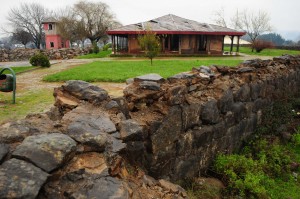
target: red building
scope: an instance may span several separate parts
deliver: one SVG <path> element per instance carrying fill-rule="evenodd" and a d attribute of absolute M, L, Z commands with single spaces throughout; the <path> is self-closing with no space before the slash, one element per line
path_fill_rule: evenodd
<path fill-rule="evenodd" d="M 58 25 L 57 26 L 58 22 L 54 19 L 48 19 L 43 22 L 45 34 L 46 45 L 46 49 L 52 49 L 69 48 L 70 46 L 70 41 L 66 39 L 62 38 L 61 34 L 60 36 L 60 31 Z"/>
<path fill-rule="evenodd" d="M 232 29 L 211 24 L 203 23 L 179 17 L 175 15 L 170 14 L 144 22 L 128 25 L 115 29 L 106 32 L 112 37 L 113 51 L 114 54 L 136 54 L 143 53 L 138 43 L 138 35 L 143 34 L 148 27 L 159 36 L 161 44 L 161 54 L 178 54 L 197 55 L 201 54 L 222 55 L 224 47 L 224 40 L 225 36 L 229 36 L 232 40 L 231 45 L 231 52 L 233 45 L 233 39 L 237 39 L 237 47 L 236 51 L 238 52 L 239 38 L 247 33 Z"/>

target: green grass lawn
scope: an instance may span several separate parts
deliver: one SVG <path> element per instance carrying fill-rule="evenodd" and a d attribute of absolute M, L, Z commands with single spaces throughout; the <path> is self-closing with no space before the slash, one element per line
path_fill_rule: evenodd
<path fill-rule="evenodd" d="M 101 51 L 98 53 L 97 54 L 93 53 L 85 55 L 82 55 L 75 58 L 79 59 L 85 59 L 98 58 L 102 58 L 107 57 L 111 54 L 112 50 L 108 50 L 106 51 Z"/>
<path fill-rule="evenodd" d="M 71 80 L 82 80 L 90 82 L 125 82 L 126 79 L 150 73 L 156 73 L 160 75 L 165 78 L 186 71 L 190 71 L 194 67 L 198 67 L 202 65 L 210 66 L 214 64 L 217 65 L 235 66 L 242 62 L 239 60 L 209 59 L 211 60 L 154 60 L 152 67 L 149 60 L 137 61 L 99 61 L 83 65 L 67 70 L 51 75 L 46 76 L 43 81 L 53 82 Z"/>
<path fill-rule="evenodd" d="M 240 47 L 240 53 L 248 54 L 249 55 L 266 56 L 280 56 L 284 54 L 296 55 L 300 55 L 300 51 L 295 50 L 291 50 L 275 49 L 265 49 L 259 53 L 255 52 L 256 51 L 252 52 L 250 47 Z M 230 47 L 229 46 L 225 46 L 224 49 L 224 51 L 229 51 L 230 49 Z M 233 51 L 235 51 L 236 47 L 235 48 L 234 46 Z"/>
<path fill-rule="evenodd" d="M 12 104 L 12 93 L 10 92 L 8 93 L 0 92 L 0 124 L 11 120 L 15 120 L 24 118 L 28 113 L 42 112 L 46 110 L 51 105 L 54 103 L 53 92 L 53 90 L 47 89 L 38 89 L 34 91 L 30 91 L 24 94 L 19 94 L 17 90 L 16 97 L 16 104 Z"/>
<path fill-rule="evenodd" d="M 33 69 L 33 68 L 37 68 L 38 67 L 30 66 L 23 66 L 25 67 L 21 66 L 19 67 L 11 67 L 12 70 L 16 73 L 18 73 Z M 8 70 L 6 70 L 5 69 L 4 74 L 10 74 L 12 73 Z M 0 68 L 1 71 L 3 69 L 1 68 Z"/>

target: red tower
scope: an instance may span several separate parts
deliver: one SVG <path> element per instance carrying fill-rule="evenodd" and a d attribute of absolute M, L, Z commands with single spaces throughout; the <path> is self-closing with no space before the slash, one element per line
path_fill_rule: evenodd
<path fill-rule="evenodd" d="M 64 39 L 61 37 L 58 25 L 57 26 L 58 22 L 54 19 L 48 19 L 43 22 L 45 32 L 46 48 L 47 49 L 52 49 L 69 48 L 70 46 L 70 42 L 68 39 Z"/>

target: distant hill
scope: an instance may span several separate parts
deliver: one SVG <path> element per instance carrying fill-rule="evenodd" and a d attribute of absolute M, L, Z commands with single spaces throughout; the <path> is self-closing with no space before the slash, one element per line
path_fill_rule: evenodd
<path fill-rule="evenodd" d="M 278 31 L 278 33 L 282 35 L 286 40 L 291 40 L 296 42 L 300 40 L 300 31 Z"/>

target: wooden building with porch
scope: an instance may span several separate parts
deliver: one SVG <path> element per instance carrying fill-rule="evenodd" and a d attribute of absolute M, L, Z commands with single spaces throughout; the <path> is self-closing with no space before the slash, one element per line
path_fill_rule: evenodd
<path fill-rule="evenodd" d="M 161 54 L 196 55 L 223 55 L 224 41 L 225 36 L 229 36 L 232 40 L 231 45 L 231 51 L 233 51 L 233 41 L 235 37 L 239 41 L 240 37 L 246 34 L 245 32 L 241 32 L 233 29 L 205 23 L 201 23 L 191 20 L 176 16 L 176 15 L 169 14 L 146 22 L 128 25 L 115 29 L 107 31 L 107 34 L 112 36 L 112 46 L 114 54 L 140 54 L 142 51 L 138 43 L 138 35 L 143 34 L 149 28 L 159 36 L 161 44 Z M 239 50 L 239 42 L 236 48 L 237 53 Z"/>

